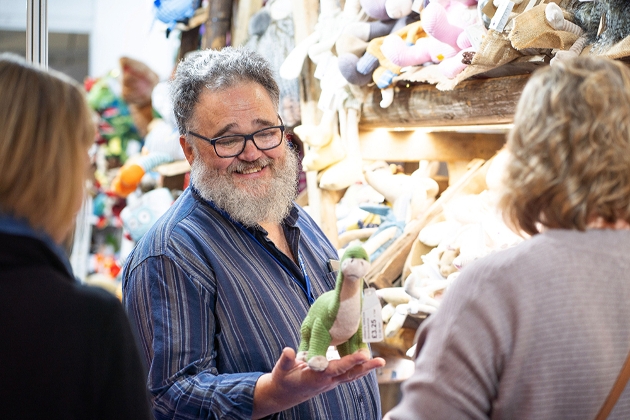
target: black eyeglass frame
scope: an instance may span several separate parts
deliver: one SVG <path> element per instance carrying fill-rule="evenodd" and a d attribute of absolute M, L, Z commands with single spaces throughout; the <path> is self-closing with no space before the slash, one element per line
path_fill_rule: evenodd
<path fill-rule="evenodd" d="M 246 147 L 247 141 L 251 140 L 257 149 L 262 151 L 271 150 L 279 146 L 282 142 L 286 128 L 280 116 L 278 116 L 282 125 L 267 127 L 249 134 L 234 134 L 217 137 L 212 139 L 188 130 L 188 134 L 206 141 L 212 145 L 217 156 L 221 158 L 231 158 L 240 155 Z M 244 139 L 242 149 L 237 153 L 226 156 L 222 156 L 217 152 L 216 143 L 219 140 L 231 137 L 243 137 Z M 281 129 L 281 140 L 277 145 L 266 148 L 259 147 L 254 138 L 255 135 L 259 133 L 271 129 Z"/>

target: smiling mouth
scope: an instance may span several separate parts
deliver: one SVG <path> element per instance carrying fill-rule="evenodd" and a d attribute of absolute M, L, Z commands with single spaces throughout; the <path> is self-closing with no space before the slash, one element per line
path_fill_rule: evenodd
<path fill-rule="evenodd" d="M 237 173 L 244 174 L 250 174 L 255 173 L 260 171 L 265 167 L 259 167 L 255 168 L 252 168 L 239 171 L 237 171 Z"/>
<path fill-rule="evenodd" d="M 261 171 L 268 165 L 262 165 L 250 166 L 246 167 L 240 166 L 242 167 L 236 167 L 233 171 L 233 173 L 241 174 L 246 175 L 256 173 Z"/>
<path fill-rule="evenodd" d="M 255 161 L 249 162 L 235 162 L 232 166 L 231 172 L 234 173 L 244 175 L 254 174 L 260 172 L 264 169 L 272 164 L 272 161 L 269 159 L 264 159 L 262 158 Z"/>

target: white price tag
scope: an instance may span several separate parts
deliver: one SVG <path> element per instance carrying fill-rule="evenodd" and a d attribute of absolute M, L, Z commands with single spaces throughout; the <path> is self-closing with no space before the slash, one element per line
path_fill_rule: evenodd
<path fill-rule="evenodd" d="M 363 342 L 367 343 L 383 341 L 384 337 L 383 330 L 383 326 L 380 300 L 376 294 L 374 288 L 368 288 L 364 290 L 364 294 L 362 316 L 362 330 Z"/>
<path fill-rule="evenodd" d="M 498 32 L 502 32 L 506 25 L 515 3 L 511 1 L 505 1 L 501 3 L 494 15 L 489 26 L 489 29 L 492 29 Z"/>

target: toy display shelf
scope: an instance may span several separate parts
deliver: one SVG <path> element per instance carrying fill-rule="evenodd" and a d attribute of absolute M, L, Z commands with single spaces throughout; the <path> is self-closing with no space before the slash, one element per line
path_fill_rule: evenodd
<path fill-rule="evenodd" d="M 461 82 L 451 91 L 441 91 L 429 84 L 399 83 L 395 89 L 394 102 L 387 108 L 380 108 L 381 92 L 377 89 L 372 90 L 363 104 L 360 124 L 362 128 L 399 128 L 472 126 L 511 123 L 518 99 L 529 77 L 529 73 L 495 78 L 472 79 Z"/>
<path fill-rule="evenodd" d="M 434 85 L 402 82 L 396 85 L 393 104 L 386 108 L 380 108 L 381 92 L 377 89 L 370 90 L 362 106 L 360 124 L 360 146 L 362 158 L 366 160 L 383 160 L 391 162 L 418 162 L 422 160 L 434 160 L 446 162 L 449 173 L 449 186 L 454 183 L 469 170 L 469 162 L 474 159 L 489 159 L 503 146 L 518 100 L 530 74 L 519 74 L 492 78 L 480 78 L 463 81 L 450 91 L 440 91 Z M 309 186 L 308 202 L 311 208 L 315 207 L 320 225 L 334 244 L 338 243 L 335 211 L 334 207 L 340 196 L 339 192 L 320 190 L 315 191 Z"/>
<path fill-rule="evenodd" d="M 462 82 L 451 91 L 440 91 L 430 84 L 398 84 L 393 103 L 387 108 L 380 108 L 381 94 L 377 88 L 371 91 L 363 104 L 360 123 L 360 147 L 363 160 L 384 160 L 390 162 L 418 162 L 422 160 L 434 160 L 445 162 L 448 169 L 448 187 L 442 193 L 437 203 L 418 219 L 408 225 L 404 234 L 377 259 L 366 277 L 369 282 L 378 288 L 389 287 L 400 276 L 411 247 L 421 228 L 438 216 L 444 203 L 462 193 L 480 192 L 485 186 L 485 171 L 488 162 L 504 144 L 521 93 L 529 77 L 529 73 L 495 78 L 473 79 Z M 341 193 L 321 190 L 319 205 L 322 227 L 333 243 L 337 243 L 335 206 Z"/>

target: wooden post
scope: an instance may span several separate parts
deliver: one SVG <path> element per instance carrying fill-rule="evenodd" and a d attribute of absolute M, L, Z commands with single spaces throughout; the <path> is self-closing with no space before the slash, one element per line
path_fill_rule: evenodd
<path fill-rule="evenodd" d="M 307 56 L 303 64 L 302 71 L 300 78 L 300 94 L 301 124 L 307 124 L 316 125 L 319 121 L 321 113 L 316 106 L 321 92 L 318 81 L 314 77 L 314 65 Z M 293 3 L 293 13 L 295 42 L 297 46 L 313 32 L 319 16 L 319 0 L 300 0 Z M 317 171 L 308 171 L 306 175 L 308 200 L 312 218 L 322 227 L 322 191 L 318 188 L 317 175 Z M 328 235 L 327 229 L 323 230 Z M 304 152 L 308 153 L 308 149 Z"/>
<path fill-rule="evenodd" d="M 231 26 L 232 8 L 232 1 L 228 0 L 209 0 L 209 17 L 205 24 L 205 34 L 201 46 L 202 49 L 210 48 L 213 49 L 220 49 L 226 46 L 227 35 L 230 31 Z"/>
<path fill-rule="evenodd" d="M 263 7 L 263 0 L 238 0 L 235 19 L 232 32 L 232 40 L 231 45 L 236 46 L 243 45 L 247 40 L 249 36 L 248 30 L 250 18 Z"/>
<path fill-rule="evenodd" d="M 179 49 L 177 61 L 178 62 L 185 57 L 188 52 L 195 51 L 199 49 L 199 38 L 200 26 L 197 26 L 181 33 L 180 49 Z"/>

